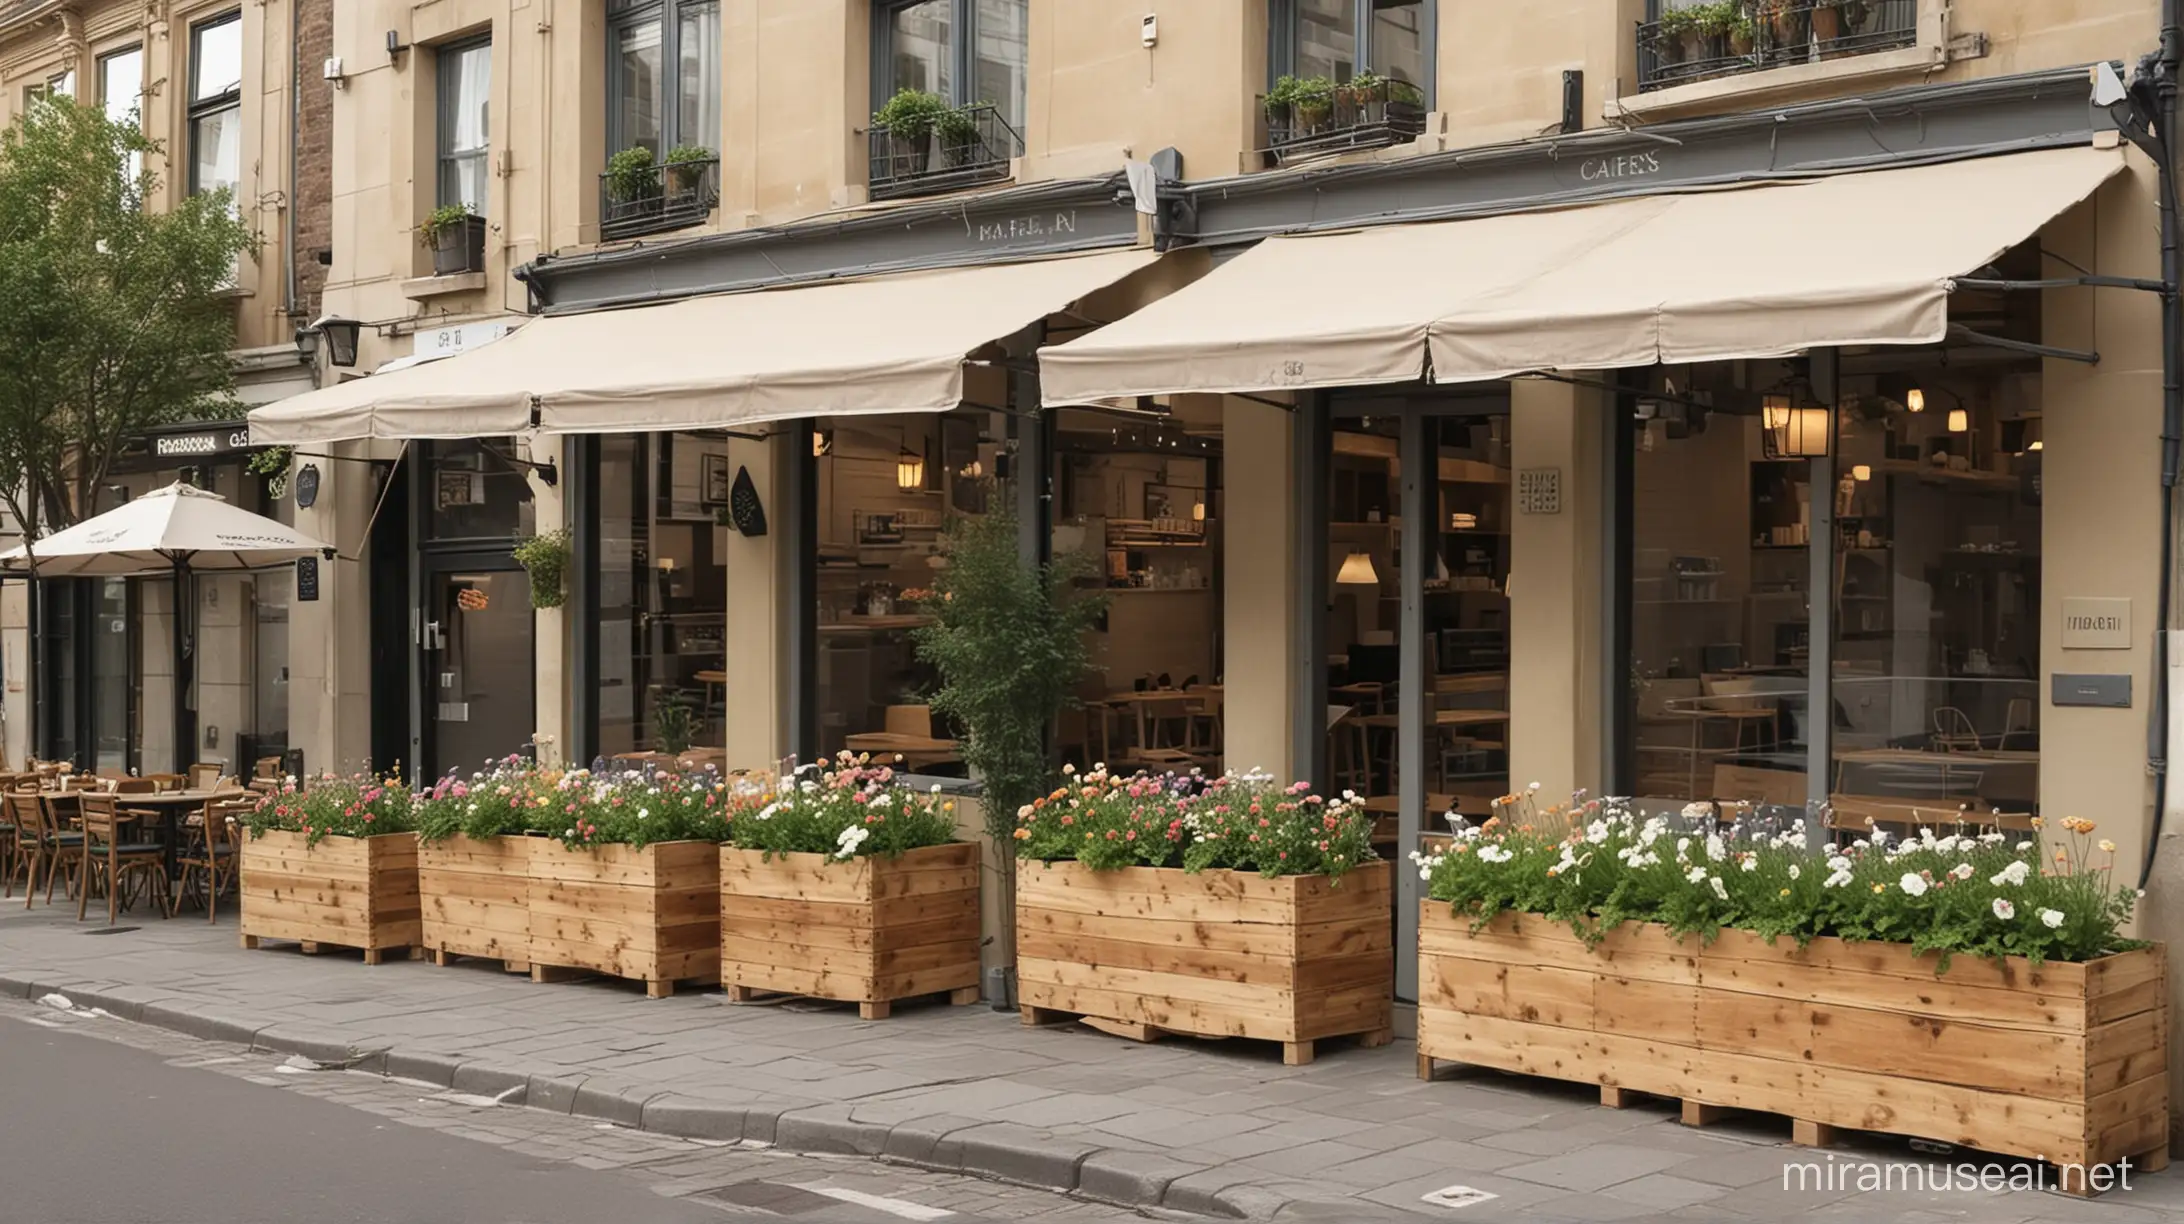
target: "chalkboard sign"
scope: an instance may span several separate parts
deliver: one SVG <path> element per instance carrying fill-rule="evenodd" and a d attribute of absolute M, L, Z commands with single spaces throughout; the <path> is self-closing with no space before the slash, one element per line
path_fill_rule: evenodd
<path fill-rule="evenodd" d="M 763 537 L 767 532 L 766 519 L 761 502 L 747 468 L 739 467 L 735 476 L 729 498 L 732 521 L 739 532 L 746 537 Z"/>
<path fill-rule="evenodd" d="M 305 464 L 297 474 L 295 485 L 295 498 L 297 506 L 301 508 L 309 508 L 314 505 L 319 492 L 321 477 L 320 471 L 315 464 Z"/>
<path fill-rule="evenodd" d="M 319 575 L 319 559 L 315 556 L 305 556 L 297 559 L 295 564 L 296 598 L 299 602 L 314 602 L 320 600 Z"/>

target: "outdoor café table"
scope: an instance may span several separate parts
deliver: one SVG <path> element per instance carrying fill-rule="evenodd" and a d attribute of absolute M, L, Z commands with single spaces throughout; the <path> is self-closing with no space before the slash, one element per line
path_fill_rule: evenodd
<path fill-rule="evenodd" d="M 208 801 L 249 798 L 254 793 L 237 785 L 224 788 L 198 788 L 143 794 L 114 795 L 117 808 L 125 812 L 141 810 L 158 813 L 165 848 L 165 858 L 170 880 L 179 881 L 178 863 L 180 846 L 179 821 L 190 813 L 200 812 Z"/>

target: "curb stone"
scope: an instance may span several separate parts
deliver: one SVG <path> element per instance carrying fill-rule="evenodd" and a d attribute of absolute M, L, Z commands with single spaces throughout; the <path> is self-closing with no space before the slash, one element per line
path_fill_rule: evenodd
<path fill-rule="evenodd" d="M 399 1049 L 292 1023 L 253 1023 L 205 1010 L 186 998 L 50 984 L 18 975 L 0 974 L 0 996 L 28 1000 L 59 992 L 80 1007 L 97 1007 L 118 1018 L 207 1040 L 349 1066 L 355 1070 L 488 1096 L 521 1087 L 506 1103 L 598 1119 L 654 1133 L 701 1140 L 757 1142 L 802 1152 L 858 1155 L 1066 1193 L 1125 1206 L 1230 1218 L 1270 1217 L 1297 1199 L 1228 1172 L 1169 1157 L 1082 1143 L 1007 1122 L 947 1115 L 925 1117 L 887 1126 L 825 1115 L 849 1103 L 719 1104 L 611 1077 L 543 1074 L 430 1051 Z"/>

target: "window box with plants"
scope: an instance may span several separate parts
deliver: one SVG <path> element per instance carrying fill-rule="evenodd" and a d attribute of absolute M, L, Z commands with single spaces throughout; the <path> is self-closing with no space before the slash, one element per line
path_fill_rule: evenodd
<path fill-rule="evenodd" d="M 1021 152 L 1021 140 L 993 104 L 981 102 L 956 107 L 938 94 L 906 88 L 896 93 L 874 114 L 869 132 L 869 189 L 874 199 L 949 190 L 1007 178 L 1013 157 Z"/>
<path fill-rule="evenodd" d="M 1282 76 L 1263 99 L 1270 150 L 1282 158 L 1390 145 L 1417 138 L 1424 131 L 1424 92 L 1416 85 L 1366 70 L 1339 84 L 1325 77 Z"/>
<path fill-rule="evenodd" d="M 1356 1034 L 1369 1047 L 1391 1039 L 1393 974 L 1391 871 L 1371 850 L 1372 816 L 1357 801 L 1321 799 L 1301 783 L 1282 788 L 1263 775 L 1124 777 L 1095 768 L 1019 809 L 1015 837 L 1021 862 L 1017 888 L 1018 988 L 1025 1024 L 1079 1015 L 1096 1028 L 1146 1041 L 1166 1032 L 1281 1042 L 1286 1064 L 1310 1063 L 1319 1039 Z"/>
<path fill-rule="evenodd" d="M 1788 1116 L 1801 1143 L 1826 1144 L 1838 1127 L 1905 1135 L 2052 1163 L 2084 1193 L 2086 1169 L 2130 1159 L 2135 1170 L 2164 1165 L 2168 1139 L 2168 1000 L 2164 949 L 2120 937 L 2136 894 L 2111 880 L 2113 845 L 2094 841 L 2091 821 L 2065 820 L 2060 835 L 1962 829 L 1808 850 L 1802 825 L 1716 824 L 1707 805 L 1644 820 L 1614 801 L 1538 811 L 1527 797 L 1509 799 L 1483 827 L 1460 824 L 1444 852 L 1416 857 L 1430 894 L 1421 914 L 1418 1053 L 1423 1077 L 1440 1059 L 1599 1085 L 1607 1105 L 1635 1092 L 1682 1099 L 1685 1121 L 1699 1124 L 1726 1107 Z"/>
<path fill-rule="evenodd" d="M 977 1001 L 981 968 L 980 846 L 958 840 L 954 800 L 906 788 L 891 768 L 845 754 L 830 767 L 806 766 L 738 810 L 720 853 L 721 980 L 739 1002 L 762 990 L 856 1003 L 864 1019 L 885 1018 L 896 1001 L 943 993 L 956 1005 Z"/>
<path fill-rule="evenodd" d="M 466 204 L 451 204 L 434 209 L 418 228 L 419 243 L 432 253 L 434 276 L 451 276 L 484 271 L 485 221 Z"/>
<path fill-rule="evenodd" d="M 658 158 L 650 148 L 636 145 L 611 156 L 601 179 L 600 234 L 604 241 L 704 224 L 719 201 L 719 160 L 716 151 L 699 145 L 677 145 Z"/>
<path fill-rule="evenodd" d="M 1917 4 L 1871 0 L 1718 0 L 1666 9 L 1638 27 L 1640 90 L 1650 90 L 1712 78 L 1911 46 L 1917 41 Z"/>
<path fill-rule="evenodd" d="M 360 949 L 366 964 L 378 964 L 388 950 L 405 952 L 421 943 L 415 799 L 398 779 L 320 778 L 301 791 L 291 781 L 278 792 L 263 795 L 247 817 L 240 849 L 240 938 L 243 948 L 257 948 L 262 940 L 296 941 L 308 952 L 334 946 Z M 221 830 L 208 830 L 209 844 L 219 845 Z"/>

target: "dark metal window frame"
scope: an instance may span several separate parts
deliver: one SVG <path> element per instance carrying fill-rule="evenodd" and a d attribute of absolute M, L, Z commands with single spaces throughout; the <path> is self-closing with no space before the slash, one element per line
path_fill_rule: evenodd
<path fill-rule="evenodd" d="M 107 103 L 108 68 L 112 62 L 123 57 L 133 55 L 137 57 L 139 68 L 139 84 L 136 99 L 136 107 L 141 120 L 143 112 L 144 76 L 147 60 L 145 46 L 141 43 L 134 43 L 100 53 L 95 60 L 95 86 L 97 103 L 103 111 Z"/>
<path fill-rule="evenodd" d="M 721 7 L 721 0 L 636 0 L 617 10 L 610 6 L 606 19 L 607 157 L 633 146 L 629 134 L 619 130 L 622 73 L 619 36 L 622 30 L 655 21 L 659 27 L 660 70 L 657 78 L 660 131 L 658 156 L 687 141 L 688 134 L 680 131 L 681 21 L 683 11 Z"/>
<path fill-rule="evenodd" d="M 198 177 L 199 151 L 196 146 L 198 123 L 201 119 L 230 110 L 240 112 L 243 85 L 239 77 L 229 90 L 202 98 L 196 97 L 197 69 L 201 59 L 203 39 L 208 32 L 234 24 L 240 41 L 242 13 L 239 8 L 222 15 L 192 24 L 189 33 L 189 58 L 185 68 L 186 122 L 188 126 L 189 188 L 191 195 L 202 190 Z"/>
<path fill-rule="evenodd" d="M 487 216 L 487 200 L 470 201 L 450 198 L 450 167 L 457 163 L 474 161 L 485 164 L 490 156 L 490 96 L 492 77 L 490 33 L 449 42 L 436 47 L 435 150 L 435 203 L 439 206 L 458 204 L 468 207 L 475 216 Z M 464 54 L 482 49 L 488 54 L 487 96 L 484 101 L 486 118 L 485 143 L 474 150 L 456 151 L 451 148 L 459 83 L 456 68 Z"/>
<path fill-rule="evenodd" d="M 977 0 L 949 0 L 951 11 L 948 55 L 951 84 L 943 96 L 954 106 L 967 106 L 988 101 L 1005 112 L 1007 104 L 1003 99 L 986 99 L 975 96 L 977 57 Z M 894 39 L 892 17 L 898 11 L 918 6 L 923 0 L 874 0 L 872 27 L 872 109 L 878 109 L 896 90 L 893 75 Z"/>
<path fill-rule="evenodd" d="M 1268 84 L 1285 75 L 1294 75 L 1296 60 L 1296 32 L 1298 13 L 1296 0 L 1269 0 L 1269 41 Z M 1423 19 L 1421 35 L 1425 51 L 1424 80 L 1418 83 L 1425 96 L 1425 109 L 1432 110 L 1436 104 L 1438 0 L 1420 0 Z M 1356 66 L 1370 66 L 1372 19 L 1377 0 L 1352 0 L 1357 43 Z"/>

